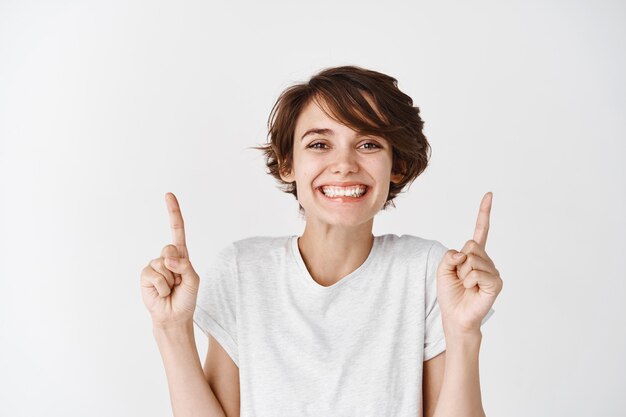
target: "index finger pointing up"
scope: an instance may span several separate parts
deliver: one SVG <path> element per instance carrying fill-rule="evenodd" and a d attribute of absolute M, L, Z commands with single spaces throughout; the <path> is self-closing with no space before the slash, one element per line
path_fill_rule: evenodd
<path fill-rule="evenodd" d="M 490 216 L 490 212 L 492 204 L 492 200 L 493 194 L 490 192 L 486 193 L 481 202 L 480 206 L 477 220 L 473 240 L 475 241 L 480 245 L 482 249 L 485 249 L 489 228 Z"/>
<path fill-rule="evenodd" d="M 186 244 L 184 224 L 178 201 L 173 193 L 166 193 L 165 197 L 167 209 L 168 209 L 170 225 L 172 233 L 173 244 L 177 247 L 180 258 L 187 258 L 188 254 Z"/>

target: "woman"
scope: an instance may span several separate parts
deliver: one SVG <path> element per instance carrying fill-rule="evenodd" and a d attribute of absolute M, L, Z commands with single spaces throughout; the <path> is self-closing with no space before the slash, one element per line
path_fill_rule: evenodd
<path fill-rule="evenodd" d="M 233 242 L 220 251 L 209 273 L 201 281 L 188 260 L 181 210 L 173 194 L 166 194 L 174 241 L 141 272 L 143 299 L 152 316 L 155 334 L 165 366 L 175 415 L 256 416 L 483 416 L 478 373 L 478 356 L 481 339 L 480 325 L 493 313 L 492 306 L 503 285 L 499 273 L 485 251 L 492 194 L 487 192 L 481 204 L 474 236 L 459 252 L 445 248 L 439 241 L 408 235 L 372 236 L 373 218 L 426 168 L 430 147 L 422 132 L 423 123 L 410 97 L 400 91 L 393 77 L 356 67 L 336 67 L 321 72 L 307 82 L 290 87 L 280 96 L 270 115 L 268 143 L 262 147 L 269 172 L 297 199 L 306 223 L 302 236 L 254 237 Z M 204 370 L 200 366 L 193 333 L 193 321 L 210 337 Z"/>

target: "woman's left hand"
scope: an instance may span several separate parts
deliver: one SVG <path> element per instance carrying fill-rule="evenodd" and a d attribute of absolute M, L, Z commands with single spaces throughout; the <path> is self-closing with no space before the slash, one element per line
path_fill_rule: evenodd
<path fill-rule="evenodd" d="M 452 249 L 446 252 L 438 267 L 437 274 L 437 296 L 445 331 L 453 331 L 457 333 L 479 333 L 482 321 L 494 303 L 503 286 L 502 280 L 493 262 L 487 254 L 485 248 L 489 227 L 489 219 L 493 195 L 490 191 L 482 198 L 473 239 L 466 242 L 460 253 Z M 461 254 L 457 259 L 454 254 Z"/>

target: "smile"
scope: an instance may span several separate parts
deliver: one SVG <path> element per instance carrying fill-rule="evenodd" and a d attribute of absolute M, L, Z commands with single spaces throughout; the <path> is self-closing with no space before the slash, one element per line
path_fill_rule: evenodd
<path fill-rule="evenodd" d="M 358 199 L 362 197 L 367 194 L 368 188 L 366 185 L 358 184 L 360 185 L 354 185 L 347 187 L 340 187 L 332 185 L 324 185 L 318 188 L 323 195 L 329 198 L 345 198 Z"/>

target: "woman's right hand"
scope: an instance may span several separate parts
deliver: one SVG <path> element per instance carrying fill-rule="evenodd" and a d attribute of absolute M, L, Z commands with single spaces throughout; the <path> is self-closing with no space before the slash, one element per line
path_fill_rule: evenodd
<path fill-rule="evenodd" d="M 166 193 L 165 198 L 169 216 L 173 239 L 173 243 L 164 247 L 159 257 L 154 259 L 141 271 L 140 282 L 143 301 L 152 317 L 153 325 L 158 326 L 169 326 L 186 324 L 192 320 L 197 298 L 200 279 L 189 260 L 186 244 L 183 219 L 176 197 L 171 193 Z M 170 260 L 177 261 L 177 265 L 171 264 Z"/>

